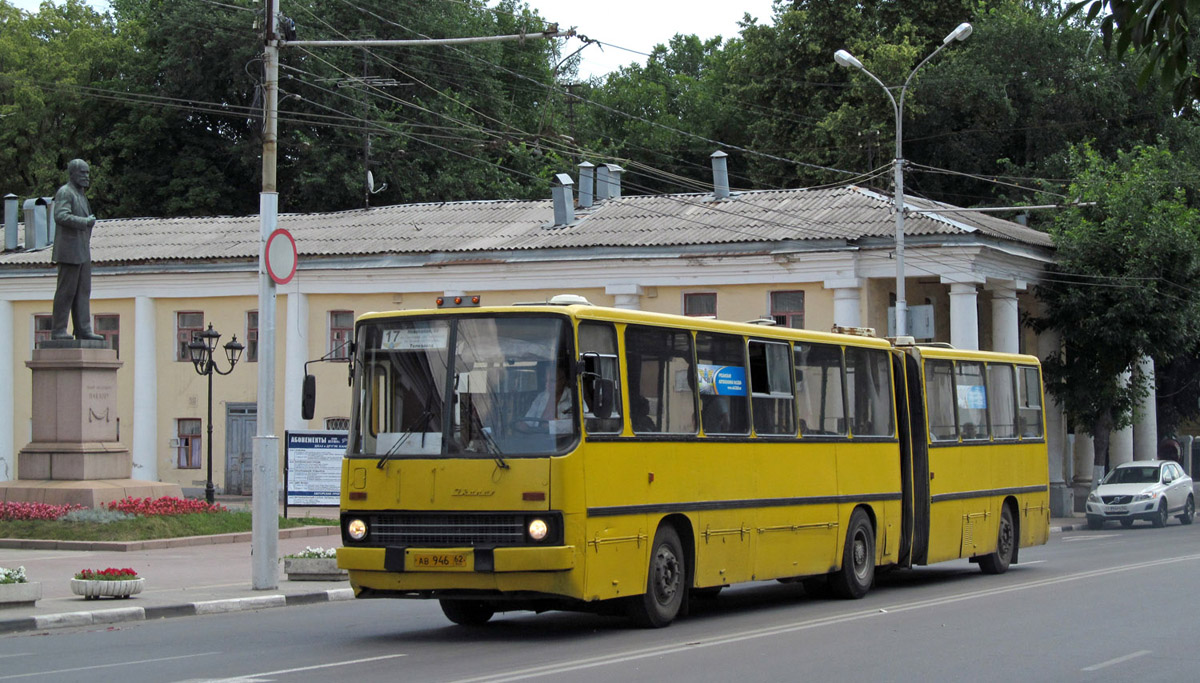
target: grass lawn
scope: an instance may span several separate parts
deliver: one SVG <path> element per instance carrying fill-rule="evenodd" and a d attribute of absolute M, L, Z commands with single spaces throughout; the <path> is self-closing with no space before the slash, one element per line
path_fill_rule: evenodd
<path fill-rule="evenodd" d="M 105 523 L 89 522 L 71 522 L 59 520 L 0 520 L 0 538 L 101 541 L 131 541 L 209 535 L 250 531 L 252 526 L 252 512 L 247 510 L 221 512 L 147 516 Z M 285 518 L 279 517 L 279 529 L 307 526 L 334 526 L 339 522 L 335 519 L 317 518 Z"/>

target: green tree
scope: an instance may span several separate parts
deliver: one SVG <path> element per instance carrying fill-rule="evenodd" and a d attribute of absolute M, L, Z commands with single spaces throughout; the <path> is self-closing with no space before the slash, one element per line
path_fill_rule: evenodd
<path fill-rule="evenodd" d="M 1196 47 L 1196 27 L 1192 26 L 1191 18 L 1200 16 L 1200 0 L 1083 0 L 1069 3 L 1062 14 L 1064 21 L 1083 14 L 1089 22 L 1100 17 L 1100 28 L 1106 46 L 1115 49 L 1117 54 L 1122 54 L 1131 48 L 1146 58 L 1141 82 L 1148 82 L 1157 71 L 1163 83 L 1173 90 L 1175 105 L 1181 109 L 1187 107 L 1200 95 L 1200 74 L 1196 71 L 1200 60 Z"/>
<path fill-rule="evenodd" d="M 1200 326 L 1200 291 L 1191 285 L 1200 277 L 1200 213 L 1188 206 L 1187 192 L 1198 188 L 1197 169 L 1162 147 L 1142 146 L 1109 162 L 1087 145 L 1075 148 L 1070 159 L 1076 176 L 1070 190 L 1083 204 L 1057 214 L 1052 230 L 1057 249 L 1057 259 L 1035 291 L 1043 307 L 1041 315 L 1031 320 L 1036 330 L 1057 330 L 1064 341 L 1064 354 L 1044 359 L 1047 389 L 1061 399 L 1070 420 L 1095 437 L 1095 466 L 1106 466 L 1110 432 L 1131 424 L 1134 408 L 1147 392 L 1147 379 L 1135 371 L 1140 357 L 1149 356 L 1162 368 L 1193 347 Z"/>

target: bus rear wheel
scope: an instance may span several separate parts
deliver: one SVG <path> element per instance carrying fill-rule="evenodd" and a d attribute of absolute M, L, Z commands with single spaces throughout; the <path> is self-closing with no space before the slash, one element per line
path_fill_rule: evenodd
<path fill-rule="evenodd" d="M 630 599 L 628 615 L 637 626 L 645 628 L 661 628 L 670 624 L 680 612 L 686 588 L 685 579 L 687 575 L 685 555 L 677 532 L 667 524 L 658 528 L 652 545 L 645 594 Z"/>
<path fill-rule="evenodd" d="M 875 570 L 875 536 L 870 520 L 865 511 L 860 508 L 852 513 L 846 537 L 841 569 L 829 575 L 829 588 L 839 597 L 847 599 L 858 599 L 863 597 L 869 590 L 873 582 Z"/>
<path fill-rule="evenodd" d="M 1015 529 L 1010 508 L 1006 504 L 1002 509 L 997 540 L 997 548 L 995 552 L 979 558 L 979 567 L 984 574 L 1001 574 L 1007 571 L 1011 563 L 1016 543 Z"/>
<path fill-rule="evenodd" d="M 489 603 L 477 600 L 455 600 L 441 599 L 439 601 L 442 611 L 449 620 L 456 624 L 466 626 L 479 626 L 489 621 L 496 612 Z"/>

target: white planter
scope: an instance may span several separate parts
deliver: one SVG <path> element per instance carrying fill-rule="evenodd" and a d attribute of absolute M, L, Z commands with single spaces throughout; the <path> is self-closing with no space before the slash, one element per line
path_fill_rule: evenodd
<path fill-rule="evenodd" d="M 12 607 L 26 607 L 33 606 L 42 596 L 42 586 L 40 582 L 26 582 L 24 583 L 0 584 L 0 609 Z"/>
<path fill-rule="evenodd" d="M 345 570 L 337 568 L 337 558 L 284 558 L 284 571 L 290 581 L 339 581 L 348 580 L 348 574 Z"/>
<path fill-rule="evenodd" d="M 71 579 L 70 587 L 74 594 L 82 596 L 86 599 L 97 599 L 101 597 L 127 598 L 142 591 L 144 582 L 142 578 L 112 581 L 98 580 L 87 580 Z"/>

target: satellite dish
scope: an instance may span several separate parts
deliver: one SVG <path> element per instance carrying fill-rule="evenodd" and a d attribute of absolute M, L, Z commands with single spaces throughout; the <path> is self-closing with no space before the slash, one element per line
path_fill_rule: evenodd
<path fill-rule="evenodd" d="M 369 170 L 367 170 L 367 182 L 368 190 L 371 194 L 375 194 L 384 190 L 387 186 L 386 182 L 376 190 L 374 182 L 373 173 Z"/>

